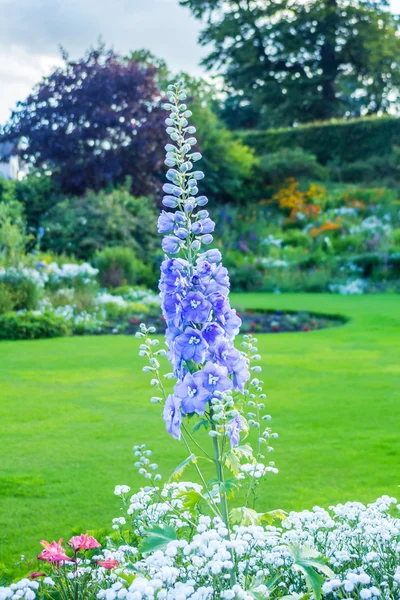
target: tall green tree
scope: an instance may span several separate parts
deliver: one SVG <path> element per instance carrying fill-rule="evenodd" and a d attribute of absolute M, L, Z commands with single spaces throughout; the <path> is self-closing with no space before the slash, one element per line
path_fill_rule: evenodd
<path fill-rule="evenodd" d="M 212 50 L 203 62 L 208 69 L 221 69 L 232 96 L 226 107 L 225 116 L 228 122 L 238 121 L 235 113 L 251 114 L 249 106 L 260 115 L 258 125 L 277 125 L 328 119 L 334 117 L 386 112 L 397 102 L 400 89 L 400 19 L 389 11 L 388 0 L 180 0 L 181 5 L 188 7 L 204 24 L 199 43 L 212 46 Z"/>

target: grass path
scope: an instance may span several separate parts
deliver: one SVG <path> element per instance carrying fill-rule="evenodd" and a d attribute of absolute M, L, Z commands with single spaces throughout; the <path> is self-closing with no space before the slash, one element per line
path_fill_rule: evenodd
<path fill-rule="evenodd" d="M 141 484 L 132 465 L 132 444 L 149 442 L 164 473 L 168 474 L 187 453 L 164 433 L 158 408 L 149 404 L 150 389 L 137 355 L 138 341 L 134 337 L 109 337 L 65 338 L 27 342 L 4 342 L 0 344 L 0 562 L 10 567 L 21 553 L 31 556 L 38 553 L 40 539 L 68 537 L 73 528 L 94 529 L 108 526 L 111 518 L 118 515 L 118 502 L 113 493 L 114 484 L 129 484 L 134 489 Z M 270 411 L 275 429 L 281 435 L 275 444 L 275 459 L 281 474 L 270 479 L 263 489 L 263 507 L 297 509 L 351 500 L 371 501 L 381 494 L 399 495 L 400 475 L 400 299 L 394 296 L 339 297 L 331 295 L 284 295 L 248 294 L 232 296 L 234 304 L 255 308 L 304 309 L 345 315 L 352 320 L 345 326 L 315 332 L 258 336 Z"/>

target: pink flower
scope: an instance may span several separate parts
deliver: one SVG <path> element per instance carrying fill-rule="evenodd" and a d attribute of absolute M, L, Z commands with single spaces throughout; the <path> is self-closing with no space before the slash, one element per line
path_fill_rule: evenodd
<path fill-rule="evenodd" d="M 50 543 L 44 540 L 39 543 L 45 548 L 38 557 L 39 560 L 44 560 L 50 563 L 59 563 L 65 561 L 71 561 L 72 559 L 66 555 L 64 550 L 61 545 L 63 539 L 61 538 L 58 543 L 55 540 Z"/>
<path fill-rule="evenodd" d="M 91 536 L 86 533 L 79 536 L 75 536 L 70 539 L 68 543 L 71 547 L 73 547 L 76 552 L 83 550 L 85 551 L 88 550 L 101 547 L 101 545 L 95 538 Z"/>
<path fill-rule="evenodd" d="M 102 567 L 106 569 L 110 570 L 118 566 L 119 563 L 118 560 L 107 559 L 103 561 L 98 561 L 98 564 Z"/>
<path fill-rule="evenodd" d="M 40 577 L 46 577 L 46 573 L 42 572 L 33 572 L 26 577 L 29 579 L 30 579 L 34 580 Z"/>

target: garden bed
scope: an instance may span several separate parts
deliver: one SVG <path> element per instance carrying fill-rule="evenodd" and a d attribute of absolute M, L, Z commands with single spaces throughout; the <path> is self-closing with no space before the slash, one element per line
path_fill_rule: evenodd
<path fill-rule="evenodd" d="M 269 333 L 271 334 L 297 332 L 306 332 L 343 325 L 347 322 L 346 318 L 339 315 L 330 315 L 315 313 L 311 313 L 307 311 L 256 310 L 243 310 L 236 311 L 242 321 L 242 325 L 241 329 L 243 333 Z M 134 335 L 139 330 L 139 326 L 143 319 L 135 315 L 129 318 L 125 315 L 123 318 L 119 318 L 114 321 L 109 323 L 100 333 L 105 334 L 117 334 Z M 154 315 L 146 315 L 145 319 L 147 324 L 155 327 L 158 333 L 163 333 L 165 330 L 165 323 L 162 316 Z"/>

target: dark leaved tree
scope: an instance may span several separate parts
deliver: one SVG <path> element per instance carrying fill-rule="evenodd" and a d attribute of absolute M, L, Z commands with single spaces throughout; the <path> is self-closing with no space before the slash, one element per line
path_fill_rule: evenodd
<path fill-rule="evenodd" d="M 212 45 L 212 51 L 203 61 L 208 68 L 222 69 L 228 87 L 236 98 L 228 102 L 224 116 L 228 123 L 245 123 L 254 125 L 254 113 L 259 115 L 257 126 L 272 126 L 327 119 L 339 116 L 355 116 L 385 112 L 398 101 L 400 86 L 400 18 L 390 13 L 388 0 L 180 0 L 181 5 L 188 7 L 204 23 L 199 42 Z"/>
<path fill-rule="evenodd" d="M 151 66 L 144 66 L 133 60 L 124 59 L 101 45 L 95 49 L 91 49 L 81 60 L 73 61 L 64 53 L 64 65 L 54 71 L 38 85 L 26 100 L 19 103 L 2 132 L 2 138 L 6 140 L 22 138 L 25 142 L 21 151 L 24 159 L 36 169 L 50 172 L 64 193 L 81 194 L 88 189 L 96 190 L 123 182 L 129 175 L 132 182 L 132 193 L 136 195 L 150 194 L 155 188 L 157 172 L 163 162 L 162 149 L 165 142 L 164 117 L 160 109 L 160 94 L 155 81 L 155 69 Z"/>

